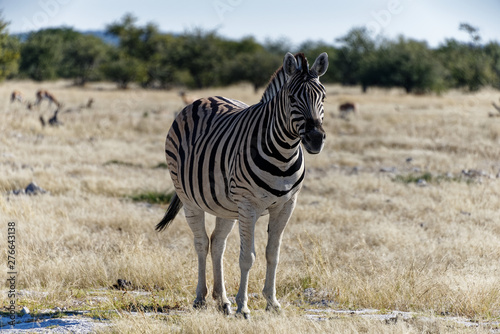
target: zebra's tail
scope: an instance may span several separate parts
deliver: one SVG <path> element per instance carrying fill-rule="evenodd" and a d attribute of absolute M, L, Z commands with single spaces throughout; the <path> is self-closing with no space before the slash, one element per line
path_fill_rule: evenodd
<path fill-rule="evenodd" d="M 183 204 L 180 200 L 176 193 L 174 195 L 170 204 L 162 220 L 156 225 L 156 229 L 157 231 L 161 231 L 168 227 L 169 225 L 183 206 Z"/>

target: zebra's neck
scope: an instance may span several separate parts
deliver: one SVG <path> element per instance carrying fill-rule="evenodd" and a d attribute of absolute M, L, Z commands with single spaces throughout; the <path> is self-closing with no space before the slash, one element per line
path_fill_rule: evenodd
<path fill-rule="evenodd" d="M 271 101 L 278 93 L 286 82 L 286 76 L 282 66 L 272 75 L 272 76 L 263 94 L 261 99 L 261 103 L 265 103 Z"/>
<path fill-rule="evenodd" d="M 300 155 L 300 137 L 291 131 L 290 117 L 288 109 L 288 104 L 286 91 L 280 89 L 270 100 L 264 103 L 259 103 L 257 108 L 261 109 L 255 113 L 261 115 L 261 121 L 258 127 L 261 130 L 254 134 L 254 138 L 261 142 L 260 146 L 266 155 L 274 157 L 276 165 L 281 165 L 283 169 L 284 167 L 296 163 L 297 159 Z"/>

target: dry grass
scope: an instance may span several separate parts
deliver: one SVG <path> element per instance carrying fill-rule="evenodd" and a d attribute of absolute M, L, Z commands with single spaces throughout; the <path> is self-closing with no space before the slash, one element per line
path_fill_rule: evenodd
<path fill-rule="evenodd" d="M 177 92 L 131 90 L 119 91 L 108 84 L 95 84 L 83 89 L 66 86 L 65 82 L 48 83 L 43 86 L 29 82 L 5 82 L 0 87 L 0 192 L 0 215 L 4 232 L 8 221 L 17 222 L 19 289 L 41 292 L 20 296 L 18 304 L 30 306 L 35 311 L 56 306 L 99 311 L 118 310 L 121 317 L 112 317 L 111 332 L 241 332 L 392 332 L 396 333 L 482 331 L 444 323 L 438 319 L 443 314 L 488 321 L 500 319 L 500 197 L 500 181 L 495 177 L 500 169 L 500 118 L 489 118 L 490 103 L 498 98 L 499 92 L 486 90 L 476 94 L 447 93 L 443 96 L 407 96 L 398 91 L 373 90 L 363 95 L 356 90 L 327 86 L 326 117 L 327 145 L 319 156 L 307 156 L 308 174 L 295 212 L 285 234 L 277 280 L 278 297 L 285 309 L 282 317 L 264 313 L 265 301 L 256 294 L 249 302 L 255 318 L 249 323 L 219 315 L 211 307 L 203 312 L 190 311 L 196 284 L 196 260 L 189 229 L 181 214 L 165 233 L 156 233 L 153 228 L 162 216 L 166 206 L 134 201 L 131 197 L 143 194 L 170 193 L 172 187 L 167 170 L 158 167 L 164 160 L 164 139 L 175 113 L 184 106 Z M 429 316 L 431 320 L 416 319 L 389 325 L 377 320 L 354 317 L 337 317 L 321 322 L 313 322 L 303 317 L 303 308 L 320 307 L 313 303 L 323 301 L 338 309 L 369 308 L 418 312 Z M 32 97 L 38 88 L 47 88 L 68 108 L 84 104 L 90 96 L 95 100 L 94 108 L 60 114 L 61 128 L 41 127 L 37 115 L 51 116 L 52 109 L 44 103 L 39 111 L 30 111 L 9 102 L 9 93 L 15 88 Z M 266 217 L 256 227 L 257 260 L 251 272 L 249 292 L 260 294 L 265 274 L 264 252 L 267 226 Z M 230 296 L 236 295 L 239 280 L 238 253 L 239 238 L 236 229 L 230 234 L 226 256 L 226 285 Z M 197 96 L 221 95 L 252 103 L 260 99 L 249 85 L 195 92 Z M 178 316 L 145 316 L 124 314 L 135 304 L 149 304 L 184 311 Z M 152 292 L 145 298 L 108 290 L 119 278 L 130 280 L 135 286 Z M 361 113 L 347 121 L 338 118 L 337 105 L 347 100 L 358 102 Z M 33 181 L 50 193 L 35 196 L 11 195 L 10 191 L 24 187 Z M 1 232 L 0 249 L 6 254 L 6 237 Z M 483 175 L 464 175 L 461 170 L 480 170 Z M 0 303 L 7 303 L 7 294 L 1 293 Z M 6 271 L 1 270 L 0 279 L 5 283 Z M 95 297 L 96 291 L 101 291 L 105 298 Z M 213 219 L 209 219 L 208 230 L 213 229 Z M 416 181 L 425 177 L 425 187 Z"/>
<path fill-rule="evenodd" d="M 164 316 L 154 317 L 143 315 L 127 315 L 115 321 L 111 327 L 102 331 L 102 333 L 217 333 L 227 334 L 238 333 L 244 334 L 263 333 L 312 333 L 316 334 L 331 333 L 374 333 L 385 334 L 434 333 L 487 333 L 488 331 L 480 327 L 473 328 L 455 324 L 435 318 L 416 318 L 405 321 L 386 322 L 374 319 L 346 316 L 337 316 L 317 322 L 306 319 L 302 316 L 285 314 L 277 316 L 270 314 L 264 314 L 264 311 L 255 311 L 251 321 L 234 318 L 228 318 L 210 311 L 195 312 L 178 316 Z"/>

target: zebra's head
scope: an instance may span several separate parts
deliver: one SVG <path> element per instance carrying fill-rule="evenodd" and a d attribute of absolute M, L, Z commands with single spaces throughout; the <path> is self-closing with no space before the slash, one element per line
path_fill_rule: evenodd
<path fill-rule="evenodd" d="M 318 154 L 323 148 L 326 135 L 322 125 L 324 112 L 323 105 L 325 94 L 325 87 L 320 83 L 319 78 L 327 71 L 328 65 L 328 55 L 325 53 L 320 54 L 310 69 L 307 61 L 304 55 L 300 53 L 295 56 L 288 52 L 284 57 L 283 68 L 287 78 L 287 93 L 286 98 L 288 99 L 290 127 L 293 132 L 300 137 L 304 147 L 309 154 Z"/>

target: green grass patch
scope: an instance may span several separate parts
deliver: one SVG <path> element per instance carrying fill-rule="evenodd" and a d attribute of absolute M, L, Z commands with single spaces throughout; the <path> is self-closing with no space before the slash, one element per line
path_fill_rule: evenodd
<path fill-rule="evenodd" d="M 428 183 L 432 182 L 433 178 L 432 174 L 428 172 L 421 174 L 413 174 L 413 173 L 405 175 L 396 175 L 395 179 L 393 179 L 397 182 L 406 183 L 404 184 L 416 183 L 420 182 L 425 181 Z"/>
<path fill-rule="evenodd" d="M 158 163 L 155 167 L 154 165 L 153 169 L 168 169 L 168 167 L 166 163 L 162 162 L 160 163 Z"/>
<path fill-rule="evenodd" d="M 128 167 L 137 167 L 141 168 L 144 167 L 140 164 L 136 164 L 128 162 L 126 162 L 118 160 L 109 160 L 103 164 L 104 166 L 115 165 L 123 166 Z"/>
<path fill-rule="evenodd" d="M 312 288 L 313 286 L 313 282 L 311 276 L 307 275 L 307 276 L 300 278 L 300 282 L 301 290 L 304 290 L 308 288 Z"/>
<path fill-rule="evenodd" d="M 447 174 L 440 174 L 434 175 L 429 172 L 424 173 L 412 173 L 404 175 L 396 175 L 393 181 L 402 183 L 407 184 L 412 184 L 412 183 L 416 184 L 421 183 L 424 181 L 427 183 L 434 183 L 438 184 L 442 182 L 461 182 L 465 180 L 460 176 L 455 176 Z M 469 183 L 472 181 L 468 178 L 465 182 Z"/>
<path fill-rule="evenodd" d="M 170 203 L 171 200 L 175 193 L 174 191 L 168 192 L 167 193 L 163 192 L 149 191 L 145 191 L 147 192 L 144 192 L 133 195 L 129 198 L 136 202 L 146 202 L 152 204 L 166 204 Z"/>

